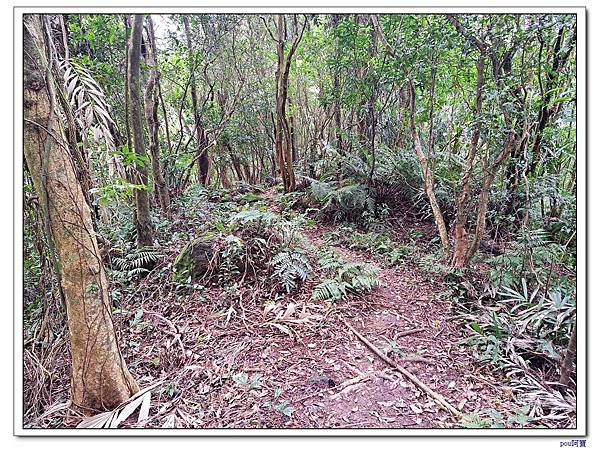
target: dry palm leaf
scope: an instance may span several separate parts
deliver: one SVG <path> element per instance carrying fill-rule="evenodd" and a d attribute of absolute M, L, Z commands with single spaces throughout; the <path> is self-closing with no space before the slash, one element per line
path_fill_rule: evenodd
<path fill-rule="evenodd" d="M 124 402 L 112 411 L 104 412 L 85 419 L 78 424 L 76 428 L 116 428 L 133 414 L 138 407 L 140 407 L 140 411 L 138 415 L 138 423 L 147 420 L 149 412 L 152 391 L 157 387 L 163 384 L 166 380 L 162 380 L 140 391 Z"/>

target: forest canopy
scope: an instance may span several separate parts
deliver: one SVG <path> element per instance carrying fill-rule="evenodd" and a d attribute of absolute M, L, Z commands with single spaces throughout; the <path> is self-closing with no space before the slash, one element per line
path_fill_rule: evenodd
<path fill-rule="evenodd" d="M 24 155 L 23 216 L 23 291 L 24 423 L 25 427 L 219 427 L 575 428 L 576 356 L 576 104 L 577 22 L 574 14 L 35 14 L 23 16 Z"/>

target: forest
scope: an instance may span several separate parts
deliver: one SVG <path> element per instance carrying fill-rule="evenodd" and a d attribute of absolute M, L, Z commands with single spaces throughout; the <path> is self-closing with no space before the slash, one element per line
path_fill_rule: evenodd
<path fill-rule="evenodd" d="M 23 428 L 40 428 L 304 428 L 562 428 L 576 428 L 577 356 L 576 105 L 577 23 L 575 14 L 231 14 L 24 14 L 23 19 L 23 278 L 22 301 Z"/>

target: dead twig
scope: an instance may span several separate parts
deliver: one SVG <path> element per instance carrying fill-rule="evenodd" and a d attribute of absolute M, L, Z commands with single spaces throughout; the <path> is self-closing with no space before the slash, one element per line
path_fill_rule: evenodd
<path fill-rule="evenodd" d="M 342 389 L 338 392 L 330 396 L 332 400 L 336 399 L 342 395 L 355 385 L 361 382 L 371 378 L 372 372 L 368 373 L 364 373 L 348 380 L 342 383 L 338 387 Z"/>
<path fill-rule="evenodd" d="M 438 404 L 458 418 L 462 418 L 462 413 L 457 409 L 448 403 L 448 401 L 440 394 L 434 391 L 426 385 L 415 375 L 397 364 L 380 351 L 377 347 L 350 325 L 345 319 L 340 316 L 340 320 L 372 351 L 384 361 L 396 369 L 427 394 Z"/>
<path fill-rule="evenodd" d="M 396 338 L 402 337 L 413 334 L 419 333 L 427 330 L 424 328 L 416 328 L 414 329 L 413 329 L 401 332 L 396 335 Z"/>

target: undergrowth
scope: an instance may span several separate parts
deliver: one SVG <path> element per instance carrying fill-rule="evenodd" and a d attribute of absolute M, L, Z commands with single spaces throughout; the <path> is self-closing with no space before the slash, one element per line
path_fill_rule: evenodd
<path fill-rule="evenodd" d="M 318 261 L 320 271 L 324 276 L 319 284 L 315 286 L 312 295 L 313 299 L 332 301 L 333 302 L 343 299 L 350 294 L 359 294 L 371 291 L 380 285 L 376 270 L 373 266 L 359 262 L 347 261 L 340 256 L 335 250 L 328 248 L 322 249 Z"/>
<path fill-rule="evenodd" d="M 387 233 L 367 232 L 361 232 L 350 226 L 339 226 L 338 228 L 327 233 L 324 237 L 330 242 L 341 244 L 351 249 L 355 248 L 360 250 L 364 250 L 374 254 L 383 256 L 387 264 L 391 266 L 400 264 L 409 259 L 415 254 L 415 247 L 412 245 L 402 244 L 391 239 Z"/>

